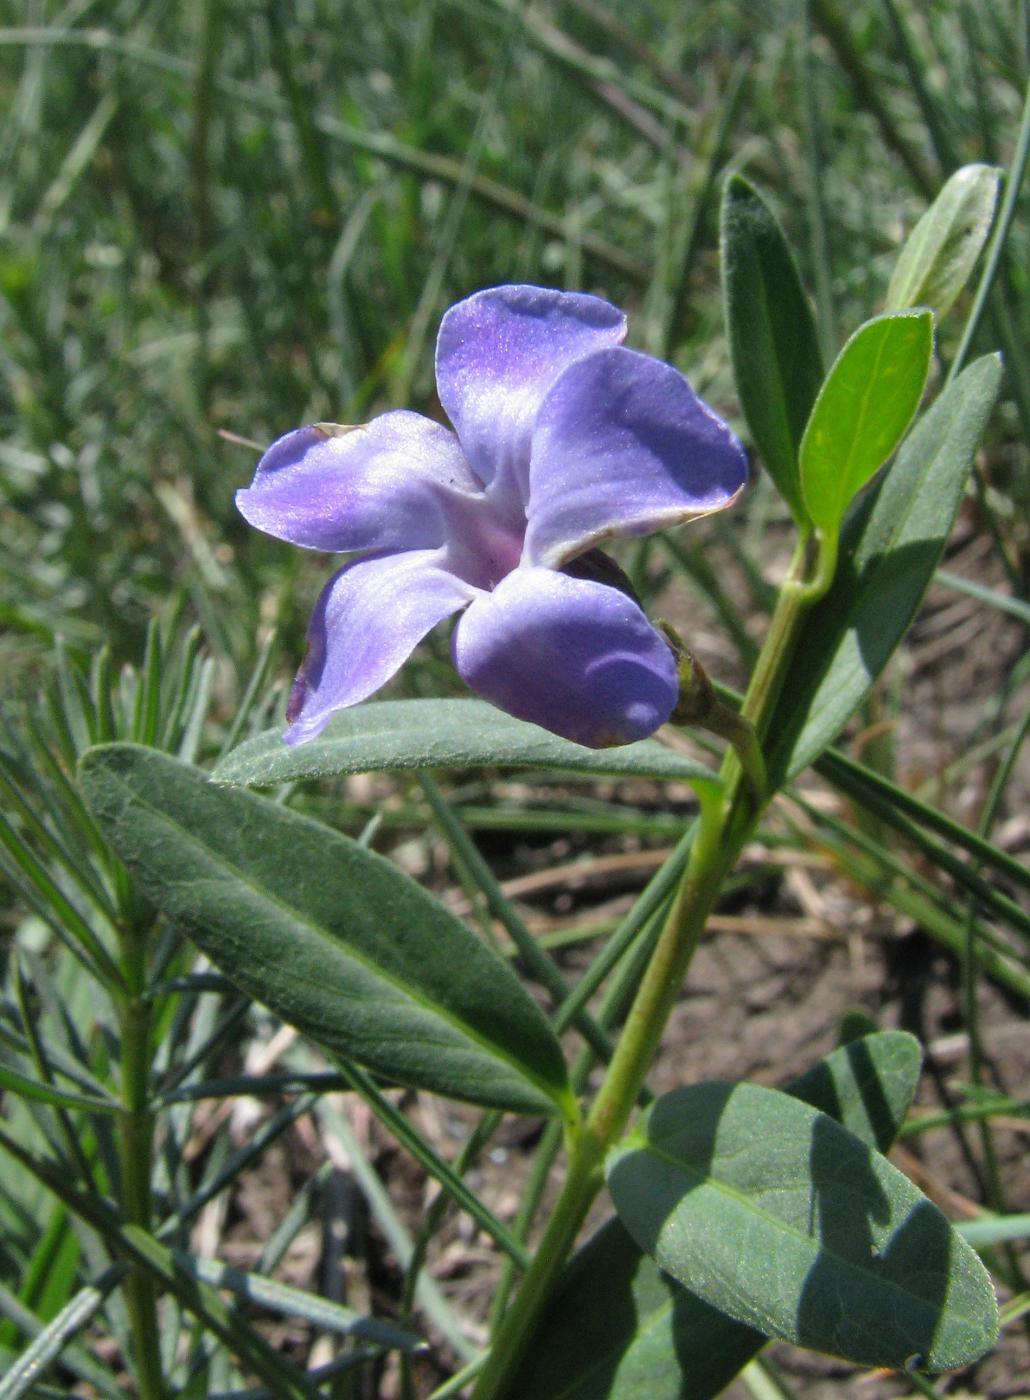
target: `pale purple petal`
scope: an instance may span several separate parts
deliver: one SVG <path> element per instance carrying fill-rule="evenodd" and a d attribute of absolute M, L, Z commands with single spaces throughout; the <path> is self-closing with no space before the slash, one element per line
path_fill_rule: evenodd
<path fill-rule="evenodd" d="M 394 675 L 429 629 L 467 604 L 478 592 L 439 566 L 439 551 L 415 551 L 363 559 L 346 565 L 330 581 L 318 599 L 308 630 L 308 651 L 291 693 L 286 717 L 291 724 L 284 737 L 292 745 L 317 736 L 334 713 L 365 699 Z"/>
<path fill-rule="evenodd" d="M 298 429 L 277 440 L 262 457 L 251 487 L 237 492 L 237 506 L 248 522 L 266 533 L 300 546 L 334 552 L 362 550 L 431 548 L 442 544 L 447 535 L 446 513 L 450 503 L 481 491 L 452 432 L 415 412 L 399 411 L 385 414 L 364 425 L 353 428 L 322 424 Z"/>
<path fill-rule="evenodd" d="M 594 296 L 514 284 L 481 291 L 452 307 L 442 319 L 437 345 L 436 366 L 438 393 L 471 465 L 503 512 L 514 513 L 525 500 L 532 426 L 541 401 L 556 378 L 574 362 L 602 348 L 621 343 L 626 331 L 625 317 L 617 308 Z"/>
<path fill-rule="evenodd" d="M 552 385 L 540 408 L 533 431 L 525 561 L 555 568 L 607 537 L 643 535 L 728 506 L 747 482 L 747 459 L 737 437 L 694 393 L 681 373 L 660 361 L 624 348 L 611 348 L 577 361 Z"/>
<path fill-rule="evenodd" d="M 520 568 L 504 579 L 492 593 L 478 596 L 456 626 L 452 646 L 456 668 L 470 687 L 499 708 L 580 744 L 599 749 L 647 737 L 669 718 L 678 697 L 677 667 L 669 647 L 636 604 L 616 588 L 541 568 Z"/>

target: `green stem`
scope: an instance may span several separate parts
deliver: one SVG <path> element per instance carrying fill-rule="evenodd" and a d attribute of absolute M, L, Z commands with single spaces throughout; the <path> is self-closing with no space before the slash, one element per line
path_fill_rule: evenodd
<path fill-rule="evenodd" d="M 513 1305 L 502 1324 L 473 1392 L 473 1400 L 497 1400 L 504 1395 L 590 1206 L 602 1186 L 604 1158 L 631 1112 L 719 887 L 738 852 L 722 845 L 723 809 L 721 793 L 703 796 L 701 816 L 686 872 L 636 996 L 603 1083 L 585 1123 L 575 1139 L 568 1173 L 554 1210 Z"/>
<path fill-rule="evenodd" d="M 497 1400 L 506 1393 L 516 1368 L 530 1340 L 544 1306 L 571 1250 L 589 1207 L 602 1185 L 604 1145 L 585 1132 L 573 1153 L 560 1197 L 512 1307 L 504 1319 L 472 1393 L 473 1400 Z"/>
<path fill-rule="evenodd" d="M 599 1021 L 607 1030 L 617 1025 L 630 1005 L 664 923 L 661 917 L 661 906 L 668 903 L 669 884 L 662 878 L 666 871 L 673 870 L 677 887 L 697 827 L 692 826 L 681 844 L 683 858 L 676 852 L 630 913 L 612 943 L 621 943 L 619 971 L 604 993 L 599 1010 Z M 523 1193 L 518 1213 L 512 1227 L 517 1238 L 525 1240 L 535 1217 L 562 1140 L 562 1126 L 553 1120 L 544 1134 Z M 515 1279 L 513 1262 L 507 1259 L 491 1307 L 490 1334 L 494 1335 L 503 1319 Z M 576 1093 L 581 1095 L 597 1060 L 589 1046 L 583 1046 L 573 1066 L 571 1082 Z M 633 949 L 623 935 L 630 933 L 632 937 Z M 640 1096 L 642 1102 L 647 1096 L 646 1085 Z M 576 991 L 588 980 L 586 975 Z M 553 1024 L 558 1030 L 558 1017 Z"/>
<path fill-rule="evenodd" d="M 745 773 L 735 751 L 729 752 L 724 765 L 725 789 L 699 789 L 701 812 L 686 869 L 642 979 L 603 1082 L 580 1129 L 573 1131 L 569 1171 L 551 1217 L 513 1305 L 501 1323 L 472 1393 L 472 1400 L 500 1400 L 509 1395 L 515 1373 L 593 1200 L 602 1187 L 605 1155 L 623 1130 L 636 1101 L 718 893 L 760 815 L 765 801 L 752 792 L 753 776 Z M 836 562 L 837 538 L 818 537 L 815 558 L 809 540 L 802 539 L 780 595 L 740 715 L 760 741 L 775 707 L 807 608 L 828 589 Z"/>
<path fill-rule="evenodd" d="M 700 792 L 701 812 L 684 879 L 679 887 L 628 1016 L 610 1067 L 586 1119 L 584 1136 L 597 1138 L 603 1154 L 623 1129 L 657 1049 L 667 1018 L 679 995 L 684 976 L 700 940 L 709 913 L 725 876 L 735 861 L 738 850 L 726 845 L 724 796 Z"/>
<path fill-rule="evenodd" d="M 126 936 L 123 962 L 129 993 L 121 1007 L 122 1112 L 118 1137 L 122 1180 L 122 1208 L 126 1221 L 149 1233 L 152 1227 L 151 1177 L 153 1148 L 153 1119 L 149 1099 L 151 1020 L 151 1003 L 144 990 L 145 971 L 142 938 L 130 931 Z M 164 1400 L 166 1392 L 161 1363 L 156 1289 L 153 1275 L 136 1264 L 130 1270 L 124 1287 L 134 1347 L 140 1400 Z"/>
<path fill-rule="evenodd" d="M 813 570 L 809 564 L 813 543 L 810 537 L 799 542 L 786 579 L 780 591 L 765 640 L 740 712 L 743 718 L 751 722 L 760 741 L 764 739 L 766 730 L 792 659 L 794 641 L 801 618 L 814 601 L 825 593 L 833 576 L 837 554 L 837 537 L 818 536 L 815 542 L 817 549 Z"/>
<path fill-rule="evenodd" d="M 732 746 L 745 778 L 749 784 L 756 807 L 763 806 L 767 795 L 768 781 L 764 755 L 754 728 L 740 713 L 717 700 L 706 720 L 705 726 L 709 731 L 727 740 Z"/>

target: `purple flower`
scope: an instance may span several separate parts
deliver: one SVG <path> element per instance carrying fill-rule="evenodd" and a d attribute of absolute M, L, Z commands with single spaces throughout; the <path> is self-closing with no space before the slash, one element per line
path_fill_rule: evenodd
<path fill-rule="evenodd" d="M 319 598 L 309 628 L 309 649 L 289 698 L 287 742 L 299 743 L 317 736 L 334 712 L 367 698 L 393 676 L 432 626 L 461 611 L 451 642 L 455 666 L 467 685 L 498 707 L 581 744 L 599 748 L 646 737 L 667 720 L 677 700 L 677 671 L 670 649 L 634 600 L 581 557 L 606 538 L 641 536 L 725 507 L 748 479 L 740 442 L 671 366 L 621 346 L 627 325 L 621 311 L 594 296 L 516 285 L 483 290 L 450 308 L 440 326 L 436 359 L 438 393 L 455 431 L 410 411 L 387 412 L 363 427 L 310 426 L 285 434 L 261 458 L 252 486 L 237 493 L 238 508 L 253 526 L 298 546 L 356 555 L 333 576 Z"/>

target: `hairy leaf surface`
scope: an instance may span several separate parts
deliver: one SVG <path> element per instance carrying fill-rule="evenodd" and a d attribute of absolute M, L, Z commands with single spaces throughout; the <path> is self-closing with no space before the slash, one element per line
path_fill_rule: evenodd
<path fill-rule="evenodd" d="M 406 1083 L 460 1098 L 526 1113 L 553 1114 L 567 1104 L 567 1080 L 562 1052 L 542 1013 L 506 964 L 396 866 L 357 843 L 253 793 L 217 788 L 198 770 L 136 745 L 114 744 L 90 750 L 81 763 L 81 781 L 89 804 L 106 834 L 155 906 L 187 929 L 194 940 L 236 985 L 329 1050 Z"/>
<path fill-rule="evenodd" d="M 365 703 L 337 714 L 318 738 L 293 748 L 282 743 L 282 729 L 268 731 L 242 744 L 218 764 L 212 777 L 219 783 L 260 785 L 365 771 L 482 766 L 552 769 L 596 776 L 629 776 L 717 782 L 713 771 L 651 739 L 599 751 L 581 746 L 507 714 L 478 699 L 425 699 Z"/>
<path fill-rule="evenodd" d="M 891 277 L 886 296 L 886 310 L 918 306 L 929 306 L 939 319 L 946 314 L 965 285 L 989 233 L 996 204 L 1001 173 L 997 168 L 981 164 L 970 164 L 955 171 L 913 229 L 903 247 Z"/>
<path fill-rule="evenodd" d="M 823 378 L 822 362 L 811 309 L 789 247 L 775 215 L 757 190 L 739 173 L 727 181 L 722 207 L 721 243 L 725 310 L 734 375 L 742 408 L 756 448 L 776 486 L 800 525 L 808 520 L 798 473 L 798 453 L 805 426 Z"/>

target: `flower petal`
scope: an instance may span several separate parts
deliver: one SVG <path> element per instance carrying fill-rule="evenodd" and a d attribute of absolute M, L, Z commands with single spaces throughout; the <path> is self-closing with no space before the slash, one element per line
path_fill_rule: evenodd
<path fill-rule="evenodd" d="M 470 463 L 499 505 L 513 515 L 526 496 L 531 427 L 542 399 L 556 378 L 575 361 L 604 347 L 621 343 L 626 331 L 625 317 L 617 308 L 594 296 L 521 285 L 510 285 L 480 291 L 452 307 L 443 317 L 437 342 L 436 373 L 439 396 Z"/>
<path fill-rule="evenodd" d="M 378 549 L 413 549 L 439 546 L 446 536 L 444 510 L 449 500 L 480 492 L 453 433 L 441 425 L 410 411 L 389 412 L 360 427 L 317 425 L 294 430 L 277 440 L 262 457 L 251 487 L 237 492 L 237 506 L 250 524 L 279 539 L 310 548 L 336 552 Z"/>
<path fill-rule="evenodd" d="M 540 408 L 533 431 L 525 562 L 555 568 L 607 537 L 643 535 L 728 506 L 747 481 L 747 460 L 741 444 L 720 418 L 697 397 L 681 373 L 654 358 L 623 348 L 601 350 L 569 367 L 551 388 Z"/>
<path fill-rule="evenodd" d="M 284 737 L 289 744 L 301 743 L 316 736 L 335 712 L 365 699 L 394 675 L 432 626 L 467 604 L 478 592 L 439 566 L 440 551 L 416 551 L 357 560 L 334 574 L 317 601 L 308 630 L 308 652 L 295 681 L 286 713 L 290 726 Z"/>
<path fill-rule="evenodd" d="M 645 738 L 667 720 L 678 698 L 677 668 L 670 648 L 630 597 L 606 585 L 539 568 L 520 568 L 506 577 L 493 592 L 479 596 L 458 623 L 451 643 L 456 667 L 469 686 L 499 708 L 582 745 L 601 748 Z"/>

